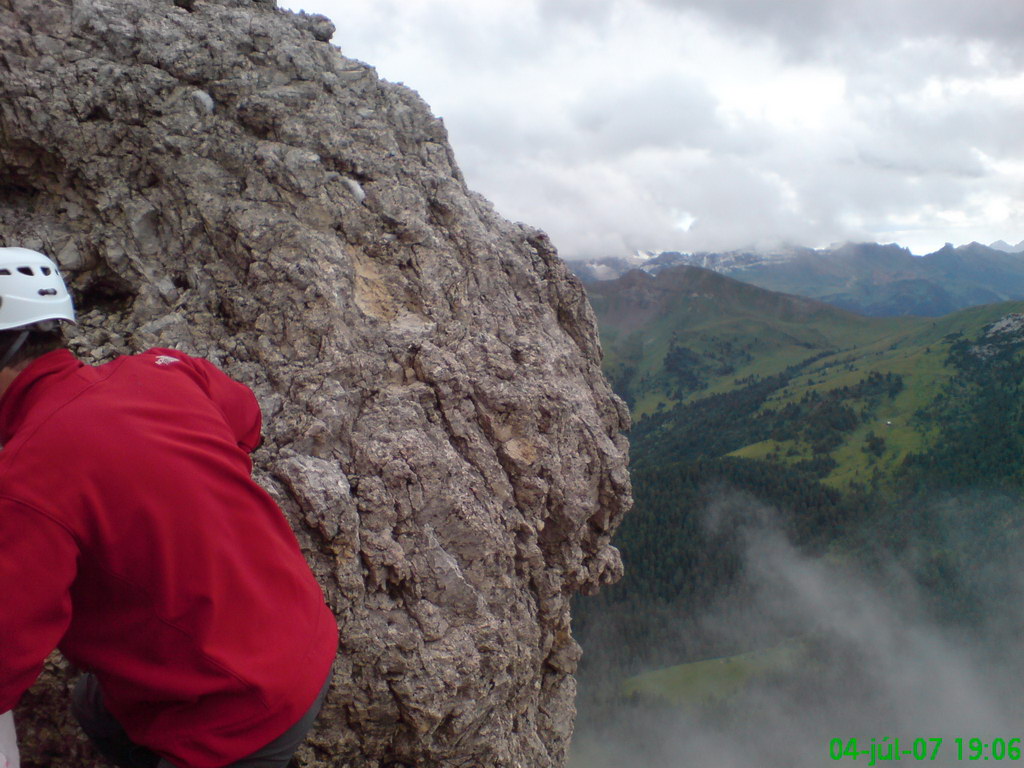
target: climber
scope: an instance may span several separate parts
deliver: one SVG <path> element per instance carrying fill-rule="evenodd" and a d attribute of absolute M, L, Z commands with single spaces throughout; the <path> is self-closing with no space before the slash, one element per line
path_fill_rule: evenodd
<path fill-rule="evenodd" d="M 250 454 L 260 443 L 261 415 L 253 393 L 204 360 L 170 349 L 154 349 L 97 366 L 82 364 L 64 345 L 59 323 L 76 321 L 71 300 L 55 264 L 43 254 L 21 248 L 0 248 L 0 541 L 0 714 L 0 753 L 11 767 L 19 764 L 11 711 L 55 647 L 82 672 L 72 695 L 71 709 L 98 750 L 115 765 L 154 768 L 285 767 L 313 723 L 326 695 L 338 640 L 336 622 L 287 522 L 269 494 L 252 480 Z"/>

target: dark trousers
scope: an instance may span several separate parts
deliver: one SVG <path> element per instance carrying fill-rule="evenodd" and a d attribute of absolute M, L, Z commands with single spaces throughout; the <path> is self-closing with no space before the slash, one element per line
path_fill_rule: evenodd
<path fill-rule="evenodd" d="M 111 763 L 122 768 L 179 768 L 148 749 L 131 742 L 121 725 L 106 708 L 101 687 L 93 674 L 85 673 L 78 679 L 72 697 L 72 712 L 85 732 L 96 747 Z M 286 768 L 293 754 L 305 738 L 321 708 L 329 688 L 329 676 L 316 700 L 303 717 L 285 733 L 264 747 L 225 768 Z"/>

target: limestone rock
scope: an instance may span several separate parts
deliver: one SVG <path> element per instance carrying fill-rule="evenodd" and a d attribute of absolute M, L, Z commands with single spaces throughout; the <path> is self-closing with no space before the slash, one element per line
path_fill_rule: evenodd
<path fill-rule="evenodd" d="M 208 357 L 254 389 L 265 411 L 265 445 L 256 453 L 257 478 L 280 500 L 338 618 L 343 643 L 328 705 L 299 761 L 305 766 L 553 766 L 562 764 L 572 728 L 577 647 L 570 632 L 569 597 L 618 578 L 622 564 L 609 539 L 631 502 L 623 431 L 629 417 L 600 374 L 596 324 L 579 282 L 567 272 L 544 233 L 503 220 L 482 197 L 467 191 L 441 124 L 412 90 L 390 84 L 328 43 L 333 27 L 325 18 L 284 12 L 268 0 L 0 0 L 0 244 L 38 248 L 59 259 L 76 296 L 81 318 L 72 346 L 89 363 L 161 344 Z M 52 768 L 99 765 L 64 716 L 67 674 L 56 657 L 19 712 L 26 764 Z"/>

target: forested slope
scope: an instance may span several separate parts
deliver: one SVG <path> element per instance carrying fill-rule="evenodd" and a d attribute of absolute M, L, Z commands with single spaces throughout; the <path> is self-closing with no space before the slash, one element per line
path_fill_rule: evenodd
<path fill-rule="evenodd" d="M 1022 422 L 1024 418 L 1024 303 L 981 306 L 939 319 L 876 321 L 831 312 L 804 312 L 800 338 L 818 343 L 792 344 L 787 354 L 802 350 L 802 358 L 780 367 L 777 348 L 759 357 L 754 338 L 743 338 L 729 313 L 731 285 L 718 275 L 700 291 L 661 292 L 654 312 L 650 294 L 641 297 L 643 322 L 620 295 L 594 301 L 611 347 L 606 366 L 639 414 L 631 435 L 635 510 L 618 535 L 626 570 L 623 581 L 594 600 L 582 600 L 577 621 L 584 649 L 584 690 L 599 677 L 605 683 L 643 669 L 751 650 L 784 639 L 789 628 L 769 625 L 759 637 L 725 639 L 703 620 L 709 612 L 741 611 L 753 587 L 745 572 L 751 537 L 780 533 L 801 553 L 883 574 L 895 563 L 921 594 L 925 612 L 939 621 L 967 626 L 999 599 L 998 578 L 985 563 L 1002 561 L 1024 532 Z M 709 373 L 708 354 L 679 355 L 728 325 L 735 332 L 728 342 L 749 354 L 740 371 Z M 744 296 L 742 316 L 749 327 L 780 329 L 785 298 Z M 653 392 L 661 405 L 648 409 Z M 709 284 L 727 291 L 715 296 Z M 623 336 L 621 319 L 631 319 Z"/>

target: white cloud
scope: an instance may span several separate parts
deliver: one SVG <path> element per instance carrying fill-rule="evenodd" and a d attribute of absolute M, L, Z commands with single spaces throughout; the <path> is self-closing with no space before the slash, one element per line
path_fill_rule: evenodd
<path fill-rule="evenodd" d="M 777 0 L 395 0 L 293 0 L 291 7 L 327 14 L 337 23 L 336 42 L 346 54 L 373 64 L 385 78 L 413 86 L 444 119 L 469 185 L 490 197 L 506 216 L 546 228 L 564 256 L 620 254 L 625 250 L 729 248 L 782 239 L 814 246 L 851 237 L 898 241 L 920 252 L 968 239 L 1017 241 L 1024 236 L 1022 198 L 1024 83 L 1017 32 L 1024 24 L 1024 4 L 1002 0 Z"/>

